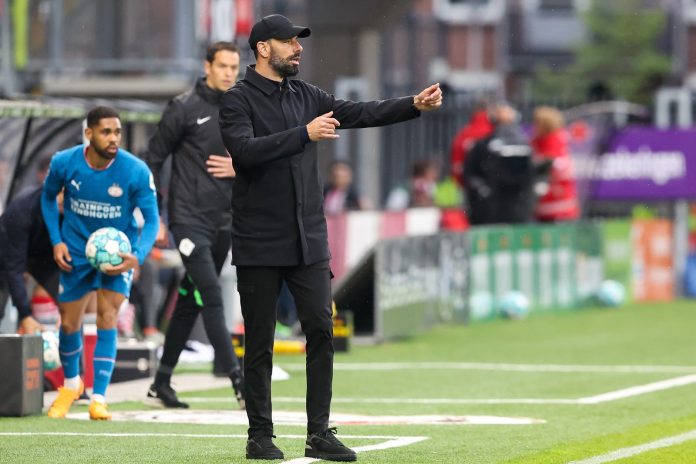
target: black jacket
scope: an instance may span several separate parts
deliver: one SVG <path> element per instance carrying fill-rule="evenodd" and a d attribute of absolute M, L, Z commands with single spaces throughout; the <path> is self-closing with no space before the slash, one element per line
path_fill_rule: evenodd
<path fill-rule="evenodd" d="M 536 177 L 535 170 L 531 155 L 532 151 L 520 129 L 516 125 L 500 126 L 488 137 L 477 142 L 471 150 L 465 161 L 464 178 L 469 206 L 469 220 L 473 225 L 502 223 L 509 224 L 530 222 L 533 218 L 533 213 L 536 200 L 534 185 Z"/>
<path fill-rule="evenodd" d="M 0 277 L 6 281 L 13 304 L 17 307 L 20 320 L 30 315 L 30 304 L 23 275 L 33 265 L 40 265 L 45 272 L 53 269 L 58 274 L 59 269 L 53 258 L 53 249 L 41 210 L 41 202 L 42 186 L 25 194 L 19 196 L 8 204 L 6 211 L 0 218 Z"/>
<path fill-rule="evenodd" d="M 265 78 L 256 72 L 253 66 L 248 66 L 245 78 L 223 95 L 220 112 L 220 125 L 224 142 L 232 158 L 237 175 L 234 187 L 233 208 L 234 213 L 232 235 L 234 264 L 248 266 L 293 266 L 301 263 L 311 264 L 329 259 L 327 231 L 323 208 L 323 194 L 317 160 L 317 144 L 309 140 L 305 126 L 315 118 L 333 110 L 333 115 L 341 124 L 340 129 L 380 126 L 416 118 L 421 113 L 412 105 L 413 97 L 362 103 L 339 100 L 316 87 L 300 80 L 284 80 L 281 84 Z"/>
<path fill-rule="evenodd" d="M 223 93 L 212 89 L 205 83 L 205 79 L 200 79 L 192 89 L 172 99 L 164 111 L 155 133 L 149 141 L 148 149 L 143 157 L 153 173 L 158 193 L 158 204 L 161 210 L 161 169 L 168 156 L 172 154 L 172 170 L 168 191 L 168 224 L 184 224 L 202 227 L 211 232 L 220 229 L 227 229 L 231 228 L 231 215 L 232 179 L 217 179 L 207 172 L 206 161 L 211 154 L 223 155 L 227 153 L 221 139 L 218 120 L 220 99 Z"/>

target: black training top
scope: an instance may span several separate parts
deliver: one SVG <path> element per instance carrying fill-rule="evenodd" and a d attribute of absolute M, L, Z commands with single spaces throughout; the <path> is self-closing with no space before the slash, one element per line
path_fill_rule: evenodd
<path fill-rule="evenodd" d="M 211 232 L 221 229 L 230 229 L 231 223 L 230 213 L 233 179 L 216 178 L 207 172 L 206 160 L 213 154 L 223 156 L 227 154 L 220 135 L 218 120 L 220 99 L 223 93 L 210 88 L 204 78 L 199 80 L 194 88 L 172 99 L 164 111 L 155 133 L 150 139 L 147 150 L 143 157 L 154 175 L 158 196 L 158 202 L 161 210 L 162 192 L 160 174 L 162 166 L 168 157 L 172 155 L 172 172 L 168 190 L 168 224 L 182 224 L 195 225 Z"/>

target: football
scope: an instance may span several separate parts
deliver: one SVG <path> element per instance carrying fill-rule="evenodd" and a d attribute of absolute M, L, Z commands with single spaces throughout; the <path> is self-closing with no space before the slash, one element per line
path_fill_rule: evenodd
<path fill-rule="evenodd" d="M 43 357 L 44 371 L 51 371 L 56 369 L 61 366 L 59 351 L 59 339 L 57 334 L 52 331 L 42 331 L 43 345 Z"/>
<path fill-rule="evenodd" d="M 613 280 L 606 280 L 601 283 L 596 295 L 598 301 L 602 306 L 611 307 L 617 307 L 622 305 L 626 299 L 626 291 L 624 287 L 620 282 Z"/>
<path fill-rule="evenodd" d="M 85 249 L 85 254 L 90 264 L 98 270 L 104 271 L 106 265 L 119 265 L 123 260 L 119 253 L 131 253 L 131 245 L 129 239 L 123 232 L 111 227 L 104 227 L 93 232 L 88 239 Z"/>
<path fill-rule="evenodd" d="M 499 303 L 500 312 L 502 316 L 511 319 L 522 319 L 528 315 L 530 308 L 530 302 L 526 295 L 519 291 L 513 290 L 504 294 Z"/>

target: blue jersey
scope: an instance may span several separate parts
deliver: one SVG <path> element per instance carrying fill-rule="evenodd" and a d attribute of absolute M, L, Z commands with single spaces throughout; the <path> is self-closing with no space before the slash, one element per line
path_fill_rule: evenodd
<path fill-rule="evenodd" d="M 49 173 L 45 180 L 42 198 L 42 211 L 52 244 L 65 242 L 75 265 L 86 263 L 85 246 L 91 233 L 100 228 L 110 226 L 123 231 L 131 242 L 133 252 L 141 265 L 154 244 L 159 226 L 159 217 L 152 174 L 144 162 L 125 150 L 119 149 L 116 158 L 104 169 L 95 169 L 87 163 L 85 145 L 78 145 L 55 154 L 51 161 Z M 64 187 L 64 219 L 61 228 L 56 200 L 60 189 Z M 140 235 L 133 213 L 136 206 L 140 209 L 145 220 L 145 224 Z"/>

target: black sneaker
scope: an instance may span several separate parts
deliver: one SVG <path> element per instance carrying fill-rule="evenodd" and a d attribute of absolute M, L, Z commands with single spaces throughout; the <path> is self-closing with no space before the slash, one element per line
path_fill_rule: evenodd
<path fill-rule="evenodd" d="M 333 427 L 320 432 L 309 435 L 306 441 L 305 452 L 305 457 L 315 458 L 332 461 L 356 461 L 357 457 L 355 452 L 340 442 L 335 436 L 337 429 Z"/>
<path fill-rule="evenodd" d="M 268 436 L 250 437 L 247 442 L 246 447 L 246 459 L 272 460 L 280 460 L 284 459 L 284 455 L 282 451 L 274 445 L 272 438 L 276 437 L 274 436 Z"/>
<path fill-rule="evenodd" d="M 189 404 L 179 401 L 179 400 L 175 392 L 169 384 L 159 384 L 153 383 L 150 387 L 147 393 L 148 398 L 158 399 L 166 408 L 189 408 Z"/>
<path fill-rule="evenodd" d="M 244 380 L 242 372 L 240 369 L 233 371 L 230 375 L 235 396 L 241 410 L 245 410 L 244 385 Z"/>

